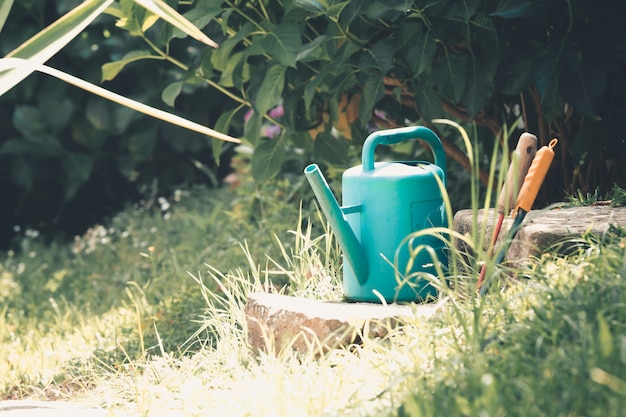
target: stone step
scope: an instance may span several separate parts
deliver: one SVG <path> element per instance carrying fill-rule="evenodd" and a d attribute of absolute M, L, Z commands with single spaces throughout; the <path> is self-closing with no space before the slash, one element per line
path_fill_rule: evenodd
<path fill-rule="evenodd" d="M 245 309 L 247 330 L 247 339 L 253 350 L 277 355 L 286 350 L 307 353 L 322 354 L 330 349 L 349 346 L 366 338 L 374 338 L 383 337 L 405 319 L 427 319 L 435 313 L 440 304 L 391 304 L 387 305 L 368 303 L 336 302 L 323 301 L 306 298 L 267 293 L 254 293 L 249 295 Z"/>
<path fill-rule="evenodd" d="M 428 320 L 442 304 L 393 304 L 387 305 L 368 303 L 333 302 L 266 293 L 253 293 L 248 298 L 246 308 L 247 340 L 255 351 L 278 355 L 283 351 L 322 354 L 330 349 L 349 346 L 368 338 L 386 337 L 389 331 L 406 320 L 419 319 Z M 586 207 L 558 208 L 547 210 L 534 210 L 528 213 L 519 232 L 509 248 L 506 259 L 512 263 L 527 262 L 532 256 L 540 256 L 544 249 L 568 239 L 578 238 L 587 232 L 599 234 L 606 233 L 612 224 L 626 228 L 626 207 L 613 208 L 606 206 L 588 206 Z M 486 230 L 483 239 L 485 248 L 489 246 L 497 215 L 496 210 L 478 210 L 479 225 L 484 224 Z M 460 210 L 454 217 L 454 229 L 463 234 L 471 233 L 473 221 L 472 210 Z M 499 241 L 504 240 L 513 221 L 509 216 L 504 222 Z"/>
<path fill-rule="evenodd" d="M 589 232 L 599 235 L 606 233 L 612 225 L 626 228 L 626 207 L 611 207 L 607 205 L 596 205 L 577 207 L 564 207 L 540 210 L 532 210 L 526 216 L 519 231 L 508 249 L 505 261 L 512 266 L 518 266 L 529 261 L 533 257 L 539 257 L 548 248 L 561 244 L 556 250 L 563 251 L 568 250 L 567 240 L 577 239 Z M 478 228 L 485 227 L 485 233 L 482 237 L 485 250 L 490 244 L 497 217 L 496 209 L 489 209 L 488 211 L 478 210 Z M 473 217 L 472 210 L 460 210 L 454 215 L 453 229 L 465 235 L 470 235 L 473 227 Z M 498 245 L 507 239 L 507 233 L 513 222 L 513 218 L 507 215 L 498 238 Z M 468 250 L 460 243 L 459 249 Z"/>

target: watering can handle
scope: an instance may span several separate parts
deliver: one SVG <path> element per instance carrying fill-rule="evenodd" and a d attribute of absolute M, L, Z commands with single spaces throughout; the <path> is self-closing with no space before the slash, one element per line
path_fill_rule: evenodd
<path fill-rule="evenodd" d="M 364 172 L 374 170 L 374 153 L 376 146 L 381 144 L 390 145 L 406 140 L 413 139 L 420 139 L 426 142 L 430 147 L 434 156 L 434 164 L 440 167 L 445 174 L 446 170 L 446 157 L 441 140 L 432 130 L 421 126 L 414 126 L 378 131 L 370 134 L 364 143 L 362 155 L 362 164 Z"/>

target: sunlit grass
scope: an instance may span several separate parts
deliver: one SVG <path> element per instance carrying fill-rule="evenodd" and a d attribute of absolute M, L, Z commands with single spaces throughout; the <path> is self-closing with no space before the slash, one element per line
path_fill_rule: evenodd
<path fill-rule="evenodd" d="M 103 225 L 96 225 L 70 243 L 45 243 L 36 230 L 24 230 L 17 249 L 0 255 L 0 360 L 0 398 L 55 398 L 76 396 L 91 386 L 94 377 L 134 362 L 167 353 L 176 356 L 199 349 L 212 338 L 206 332 L 198 331 L 206 305 L 201 288 L 188 272 L 204 270 L 206 262 L 225 272 L 228 268 L 247 268 L 251 259 L 262 259 L 265 253 L 271 254 L 277 237 L 284 240 L 290 227 L 297 222 L 299 212 L 297 204 L 282 200 L 275 207 L 271 206 L 277 194 L 283 195 L 293 190 L 288 180 L 268 190 L 256 190 L 248 182 L 235 191 L 198 188 L 179 191 L 167 198 L 159 197 L 128 209 Z M 247 255 L 239 245 L 247 235 L 251 239 Z M 265 213 L 253 213 L 252 208 L 268 205 Z M 272 253 L 281 255 L 277 247 Z"/>
<path fill-rule="evenodd" d="M 570 243 L 567 257 L 550 250 L 523 270 L 505 270 L 515 275 L 502 290 L 476 296 L 477 261 L 484 255 L 479 234 L 463 237 L 475 252 L 468 257 L 451 244 L 452 270 L 464 274 L 449 285 L 439 276 L 433 281 L 441 286 L 441 304 L 430 319 L 408 317 L 381 338 L 363 338 L 361 343 L 321 354 L 314 341 L 308 353 L 285 348 L 271 355 L 251 349 L 246 338 L 245 303 L 250 292 L 264 291 L 327 300 L 341 300 L 340 251 L 324 220 L 312 206 L 301 207 L 285 195 L 299 196 L 301 183 L 285 181 L 259 190 L 247 183 L 235 192 L 195 189 L 147 201 L 96 227 L 69 244 L 43 244 L 35 231 L 24 231 L 20 251 L 1 255 L 0 366 L 0 395 L 4 398 L 70 399 L 102 406 L 112 415 L 249 416 L 265 415 L 332 416 L 558 416 L 562 415 L 619 416 L 626 405 L 626 298 L 626 232 L 614 227 L 602 236 L 583 236 Z M 266 351 L 275 352 L 268 335 Z M 495 273 L 505 273 L 494 264 Z"/>

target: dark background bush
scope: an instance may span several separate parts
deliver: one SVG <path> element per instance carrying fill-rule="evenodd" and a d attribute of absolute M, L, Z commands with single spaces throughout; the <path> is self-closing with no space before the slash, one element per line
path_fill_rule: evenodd
<path fill-rule="evenodd" d="M 105 87 L 163 109 L 162 91 L 174 81 L 185 81 L 172 111 L 208 126 L 219 124 L 232 135 L 244 135 L 255 151 L 251 169 L 257 177 L 273 177 L 280 169 L 298 172 L 309 158 L 326 163 L 332 174 L 353 163 L 369 127 L 396 127 L 408 122 L 427 124 L 434 118 L 445 117 L 476 124 L 471 133 L 485 166 L 501 130 L 524 116 L 524 127 L 514 131 L 507 146 L 513 147 L 523 128 L 537 134 L 541 145 L 558 136 L 557 154 L 537 204 L 562 200 L 566 193 L 608 192 L 615 183 L 626 184 L 626 142 L 623 133 L 626 127 L 626 29 L 621 21 L 626 12 L 626 3 L 583 0 L 547 0 L 524 2 L 509 0 L 479 0 L 324 2 L 309 0 L 247 2 L 197 1 L 178 7 L 222 45 L 218 51 L 173 35 L 170 27 L 160 22 L 144 34 L 161 48 L 166 48 L 188 69 L 182 70 L 169 62 L 148 59 L 128 65 Z M 210 139 L 147 118 L 40 75 L 33 75 L 0 99 L 4 123 L 0 127 L 0 176 L 2 244 L 8 243 L 14 224 L 70 235 L 135 199 L 168 193 L 174 186 L 202 182 L 218 185 L 228 163 L 217 169 Z M 126 52 L 148 49 L 142 38 L 115 26 L 113 18 L 103 16 L 51 61 L 52 65 L 99 84 L 102 64 L 122 59 Z M 79 2 L 74 0 L 36 1 L 17 0 L 0 38 L 0 50 L 5 54 Z M 282 133 L 273 141 L 259 135 L 263 114 L 270 106 L 263 84 L 274 86 L 270 94 L 283 99 Z M 466 180 L 462 166 L 467 160 L 453 131 L 445 130 L 443 136 L 450 159 L 450 178 Z M 352 142 L 330 136 L 331 128 L 349 121 Z M 451 180 L 454 200 L 462 207 L 464 187 Z M 208 85 L 209 81 L 242 98 L 239 104 Z M 260 111 L 243 125 L 246 104 Z M 140 20 L 145 12 L 139 8 L 125 10 L 130 18 Z M 226 124 L 220 117 L 245 102 Z M 423 155 L 416 148 L 402 149 L 412 157 Z M 384 110 L 384 119 L 370 112 L 375 108 Z M 294 164 L 294 148 L 304 149 Z M 355 109 L 345 105 L 356 96 Z"/>
<path fill-rule="evenodd" d="M 168 194 L 177 186 L 196 183 L 218 184 L 229 164 L 219 170 L 215 163 L 210 139 L 145 116 L 68 85 L 59 80 L 40 74 L 33 74 L 0 98 L 0 112 L 3 116 L 0 132 L 0 247 L 6 247 L 11 241 L 15 226 L 35 228 L 49 235 L 70 237 L 139 198 Z M 49 65 L 100 85 L 102 64 L 118 59 L 130 50 L 141 45 L 142 41 L 115 27 L 115 19 L 103 15 L 50 61 Z M 64 0 L 46 1 L 16 0 L 0 38 L 0 52 L 4 55 L 81 2 Z M 156 107 L 165 108 L 161 99 L 162 86 L 170 79 L 169 67 L 158 62 L 143 61 L 130 66 L 116 80 L 103 84 L 107 88 Z M 212 126 L 221 112 L 221 95 L 209 98 L 201 91 L 188 90 L 177 102 L 177 110 L 188 118 Z M 190 40 L 180 40 L 179 50 L 184 51 Z"/>

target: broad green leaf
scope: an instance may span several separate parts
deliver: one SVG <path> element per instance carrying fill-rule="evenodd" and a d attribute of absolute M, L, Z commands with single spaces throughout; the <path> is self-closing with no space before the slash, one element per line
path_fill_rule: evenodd
<path fill-rule="evenodd" d="M 273 27 L 275 28 L 263 38 L 262 44 L 265 49 L 273 58 L 284 66 L 295 67 L 297 57 L 302 48 L 301 37 L 300 30 L 294 25 L 284 24 Z"/>
<path fill-rule="evenodd" d="M 419 115 L 423 120 L 429 121 L 435 118 L 442 116 L 442 110 L 441 99 L 435 91 L 430 83 L 422 82 L 415 86 L 413 92 Z"/>
<path fill-rule="evenodd" d="M 133 62 L 145 59 L 160 59 L 160 57 L 153 55 L 148 51 L 132 51 L 125 54 L 123 58 L 117 61 L 107 63 L 102 66 L 102 77 L 101 81 L 108 81 L 114 79 L 122 70 L 125 66 Z"/>
<path fill-rule="evenodd" d="M 0 32 L 1 32 L 5 22 L 11 9 L 13 2 L 13 0 L 1 0 L 0 7 Z"/>
<path fill-rule="evenodd" d="M 35 64 L 43 64 L 65 46 L 108 7 L 112 4 L 114 0 L 89 0 L 82 3 L 59 19 L 8 54 L 6 58 L 15 58 L 26 59 Z M 23 65 L 0 72 L 0 96 L 15 86 L 34 71 Z"/>
<path fill-rule="evenodd" d="M 194 122 L 172 114 L 146 105 L 87 82 L 64 72 L 42 65 L 35 64 L 26 60 L 15 58 L 2 58 L 0 61 L 0 71 L 15 68 L 26 68 L 29 72 L 38 71 L 47 74 L 89 92 L 100 96 L 109 100 L 150 116 L 187 129 L 218 139 L 230 142 L 240 143 L 240 140 L 221 133 Z"/>
<path fill-rule="evenodd" d="M 368 78 L 364 85 L 363 94 L 359 111 L 359 119 L 361 120 L 361 124 L 364 126 L 368 123 L 372 115 L 374 108 L 377 103 L 384 95 L 384 91 L 383 76 L 378 77 L 372 77 Z"/>
<path fill-rule="evenodd" d="M 164 89 L 161 95 L 163 102 L 172 107 L 174 107 L 175 101 L 178 96 L 182 90 L 184 82 L 182 81 L 178 81 L 170 84 Z"/>
<path fill-rule="evenodd" d="M 306 83 L 304 90 L 303 97 L 304 102 L 305 106 L 305 110 L 307 114 L 309 113 L 312 100 L 316 93 L 317 89 L 327 75 L 324 69 L 317 74 L 313 78 L 310 82 Z"/>
<path fill-rule="evenodd" d="M 193 38 L 212 47 L 217 48 L 218 44 L 208 37 L 203 32 L 181 15 L 174 9 L 162 0 L 135 0 L 135 2 Z"/>
<path fill-rule="evenodd" d="M 250 78 L 249 65 L 245 62 L 246 56 L 244 52 L 236 52 L 229 57 L 226 66 L 222 71 L 220 78 L 219 84 L 225 87 L 240 87 L 236 82 L 246 81 Z M 238 70 L 240 74 L 236 74 Z"/>
<path fill-rule="evenodd" d="M 473 17 L 476 12 L 477 8 L 480 4 L 482 0 L 466 0 L 462 1 L 450 1 L 448 5 L 445 9 L 445 16 L 442 15 L 443 18 L 448 19 L 452 21 L 461 21 L 467 23 Z"/>
<path fill-rule="evenodd" d="M 214 69 L 220 71 L 224 71 L 228 64 L 232 50 L 236 45 L 244 39 L 247 35 L 251 33 L 254 28 L 251 23 L 246 23 L 234 36 L 230 37 L 223 42 L 217 50 L 211 51 L 210 62 Z"/>
<path fill-rule="evenodd" d="M 224 142 L 222 141 L 212 141 L 212 145 L 211 149 L 213 157 L 215 163 L 219 168 L 221 160 L 221 155 L 223 147 Z"/>
<path fill-rule="evenodd" d="M 550 122 L 556 119 L 561 113 L 565 102 L 559 91 L 560 77 L 563 64 L 561 60 L 561 55 L 562 49 L 560 44 L 554 44 L 541 55 L 537 57 L 533 70 L 533 80 L 541 96 L 544 113 L 544 117 Z"/>
<path fill-rule="evenodd" d="M 113 3 L 110 7 L 106 8 L 103 13 L 107 14 L 116 18 L 117 19 L 122 19 L 126 18 L 126 13 L 121 9 L 119 4 L 117 3 Z M 119 27 L 119 22 L 115 25 Z"/>
<path fill-rule="evenodd" d="M 253 106 L 256 112 L 262 116 L 266 114 L 268 110 L 275 106 L 278 102 L 282 94 L 284 86 L 286 67 L 282 65 L 273 65 L 267 71 L 259 89 L 253 102 Z"/>
<path fill-rule="evenodd" d="M 430 30 L 426 30 L 423 34 L 416 36 L 416 43 L 413 45 L 409 45 L 407 51 L 407 58 L 415 75 L 418 76 L 426 72 L 429 72 L 432 66 L 432 61 L 437 49 L 437 45 L 433 36 L 432 35 Z"/>
<path fill-rule="evenodd" d="M 215 126 L 215 130 L 222 132 L 226 134 L 228 133 L 230 125 L 234 116 L 241 110 L 242 106 L 236 108 L 226 112 L 222 113 L 216 122 Z M 212 152 L 216 163 L 219 167 L 222 147 L 223 145 L 223 141 L 212 141 Z"/>
<path fill-rule="evenodd" d="M 332 164 L 342 164 L 348 161 L 349 143 L 344 139 L 340 139 L 336 138 L 331 134 L 327 132 L 320 132 L 317 136 L 314 142 L 314 148 L 316 155 L 317 155 L 324 160 Z"/>
<path fill-rule="evenodd" d="M 374 20 L 383 17 L 390 17 L 390 13 L 391 12 L 395 12 L 391 16 L 398 16 L 399 14 L 403 14 L 412 7 L 412 1 L 406 0 L 384 0 L 380 1 L 375 1 L 367 2 L 367 7 L 365 10 L 365 14 L 368 19 Z"/>
<path fill-rule="evenodd" d="M 468 69 L 466 89 L 462 103 L 465 106 L 470 117 L 474 117 L 478 113 L 492 93 L 494 88 L 494 84 L 495 74 L 498 62 L 496 57 L 485 52 L 481 56 L 477 52 L 470 57 L 470 65 Z"/>
<path fill-rule="evenodd" d="M 353 70 L 344 67 L 343 72 L 332 73 L 329 77 L 332 81 L 329 86 L 329 91 L 336 92 L 334 93 L 340 94 L 349 90 L 353 87 L 358 84 L 358 81 L 355 74 Z"/>
<path fill-rule="evenodd" d="M 105 10 L 105 13 L 109 14 L 117 18 L 115 26 L 128 32 L 130 36 L 142 36 L 143 34 L 142 26 L 147 15 L 155 16 L 144 8 L 138 6 L 134 0 L 120 0 Z"/>
<path fill-rule="evenodd" d="M 363 14 L 363 9 L 369 6 L 367 2 L 359 1 L 351 1 L 342 11 L 340 18 L 341 24 L 348 28 L 352 22 L 357 18 Z"/>
<path fill-rule="evenodd" d="M 159 16 L 156 15 L 152 13 L 150 13 L 145 16 L 141 26 L 141 31 L 145 33 L 148 30 L 159 20 Z"/>
<path fill-rule="evenodd" d="M 212 5 L 198 4 L 198 5 L 183 15 L 189 22 L 200 29 L 204 28 L 209 23 L 224 10 L 217 4 Z M 175 28 L 171 34 L 171 38 L 183 38 L 188 35 L 179 28 Z"/>
<path fill-rule="evenodd" d="M 262 143 L 255 148 L 252 158 L 251 165 L 252 174 L 255 180 L 262 181 L 272 178 L 279 173 L 283 162 L 285 158 L 285 148 L 281 140 L 270 140 Z"/>
<path fill-rule="evenodd" d="M 230 127 L 233 117 L 244 107 L 241 105 L 236 108 L 225 112 L 221 114 L 217 121 L 215 125 L 215 129 L 222 132 L 227 133 Z"/>
<path fill-rule="evenodd" d="M 244 126 L 244 136 L 248 143 L 255 145 L 260 138 L 261 134 L 262 123 L 263 119 L 254 111 L 249 118 L 245 121 Z"/>
<path fill-rule="evenodd" d="M 346 0 L 346 1 L 335 3 L 328 6 L 325 13 L 331 21 L 338 21 L 340 16 L 345 8 L 353 1 L 350 0 Z"/>
<path fill-rule="evenodd" d="M 320 2 L 316 0 L 295 0 L 294 4 L 306 10 L 313 12 L 317 12 L 321 13 L 325 11 L 326 7 Z"/>
<path fill-rule="evenodd" d="M 466 66 L 467 56 L 454 54 L 446 52 L 441 58 L 437 66 L 433 68 L 437 87 L 441 92 L 445 96 L 455 104 L 461 100 L 465 92 L 466 86 Z"/>
<path fill-rule="evenodd" d="M 296 62 L 306 62 L 312 60 L 318 60 L 320 57 L 322 48 L 321 47 L 324 41 L 328 40 L 328 36 L 324 35 L 320 35 L 310 42 L 304 45 L 296 57 Z"/>
<path fill-rule="evenodd" d="M 365 51 L 360 60 L 359 65 L 363 71 L 364 71 L 368 74 L 380 74 L 384 75 L 391 69 L 393 60 L 393 48 L 389 41 L 380 41 L 373 45 Z"/>

